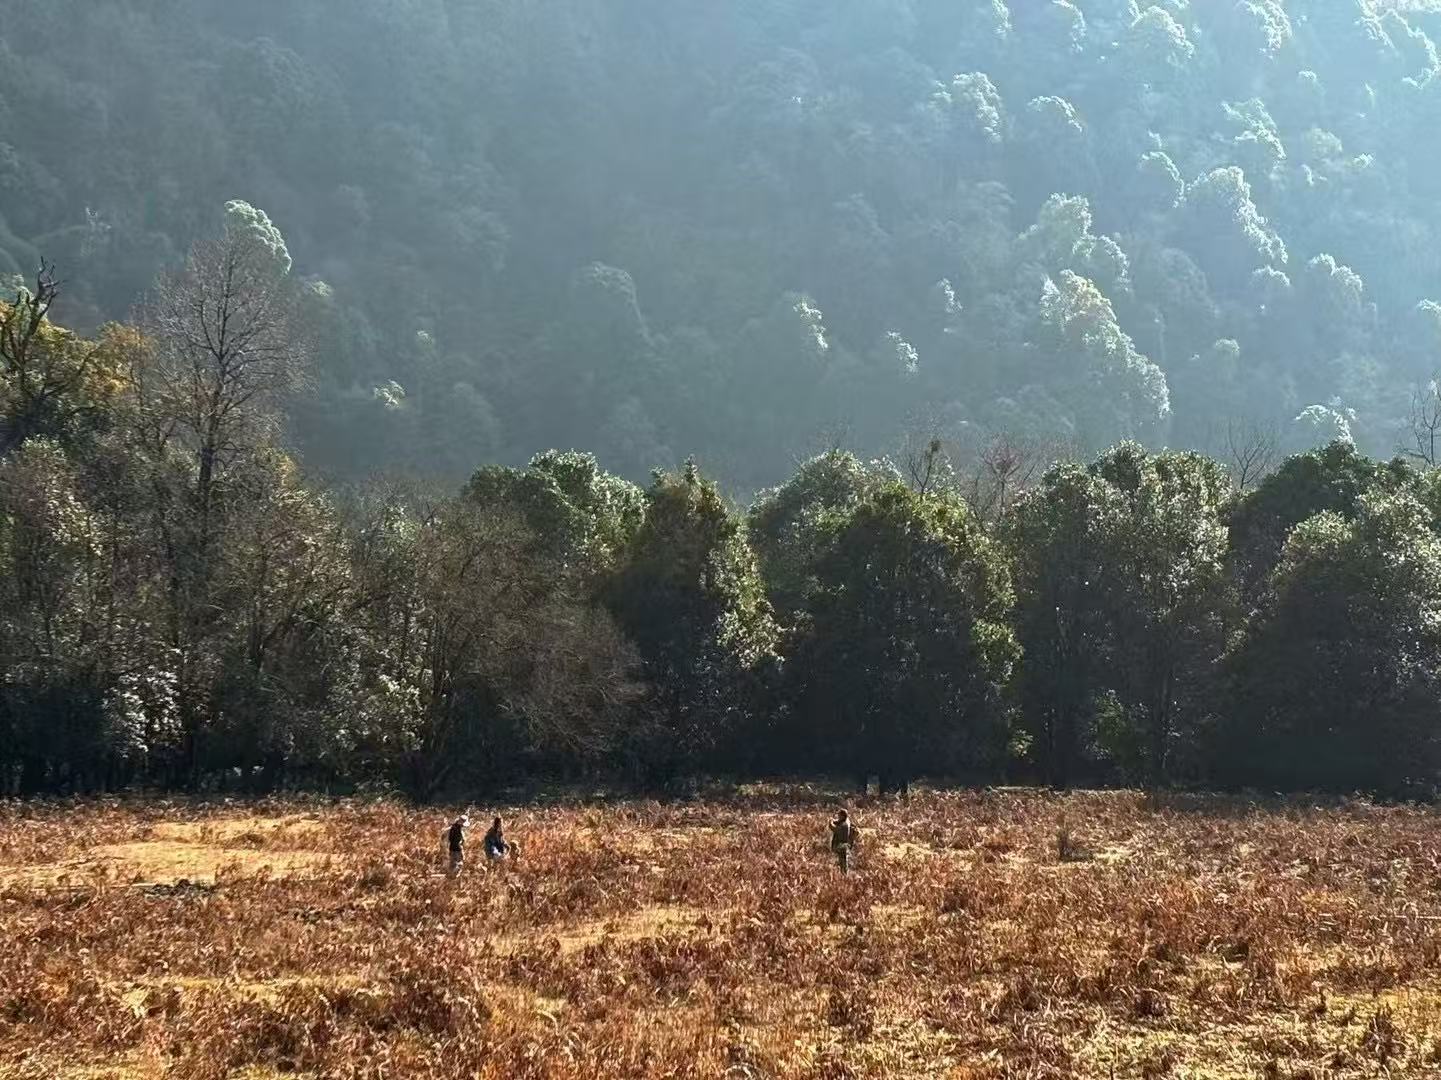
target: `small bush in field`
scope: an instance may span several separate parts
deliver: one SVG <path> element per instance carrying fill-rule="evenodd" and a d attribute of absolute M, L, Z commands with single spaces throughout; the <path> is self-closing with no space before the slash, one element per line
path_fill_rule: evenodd
<path fill-rule="evenodd" d="M 392 885 L 395 879 L 395 872 L 389 864 L 383 862 L 373 861 L 366 865 L 360 876 L 359 882 L 362 887 L 368 889 L 383 889 Z"/>

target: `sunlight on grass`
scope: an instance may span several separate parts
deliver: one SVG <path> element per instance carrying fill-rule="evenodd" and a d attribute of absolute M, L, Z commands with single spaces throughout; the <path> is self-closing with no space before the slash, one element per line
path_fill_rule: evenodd
<path fill-rule="evenodd" d="M 825 844 L 830 794 L 796 787 L 755 790 L 718 803 L 507 810 L 525 854 L 512 864 L 470 865 L 456 882 L 440 875 L 437 815 L 377 802 L 259 812 L 106 807 L 77 821 L 62 851 L 39 841 L 54 834 L 59 808 L 0 818 L 0 929 L 14 946 L 0 954 L 0 1078 L 301 1077 L 339 1074 L 380 1052 L 399 1075 L 450 1077 L 739 1076 L 1239 1080 L 1441 1075 L 1441 899 L 1416 883 L 1434 880 L 1440 831 L 1435 813 L 1351 804 L 1336 810 L 1243 806 L 1216 800 L 1151 806 L 1132 794 L 1063 797 L 1023 792 L 922 793 L 907 801 L 852 800 L 865 838 L 855 873 L 840 875 Z M 1061 821 L 1074 841 L 1059 858 Z"/>

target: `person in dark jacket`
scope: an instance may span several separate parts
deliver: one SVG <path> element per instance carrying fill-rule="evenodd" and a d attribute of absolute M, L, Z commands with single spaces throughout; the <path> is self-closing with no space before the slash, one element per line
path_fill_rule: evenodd
<path fill-rule="evenodd" d="M 845 809 L 841 809 L 836 819 L 831 822 L 831 847 L 843 872 L 848 872 L 850 859 L 858 834 Z"/>
<path fill-rule="evenodd" d="M 502 818 L 498 816 L 493 819 L 492 825 L 484 838 L 484 849 L 487 856 L 493 860 L 505 859 L 511 848 L 504 839 Z"/>
<path fill-rule="evenodd" d="M 453 878 L 459 874 L 464 862 L 464 833 L 469 824 L 469 817 L 463 814 L 453 821 L 446 832 L 449 852 L 449 865 L 448 876 Z"/>

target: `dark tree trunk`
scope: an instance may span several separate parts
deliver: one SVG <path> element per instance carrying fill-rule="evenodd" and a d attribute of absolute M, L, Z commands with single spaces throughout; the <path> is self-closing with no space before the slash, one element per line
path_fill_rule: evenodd
<path fill-rule="evenodd" d="M 273 752 L 267 754 L 261 773 L 261 782 L 263 790 L 266 794 L 272 794 L 278 791 L 283 784 L 284 776 L 284 756 Z"/>
<path fill-rule="evenodd" d="M 45 762 L 41 759 L 28 754 L 22 761 L 19 785 L 19 793 L 21 797 L 26 797 L 40 794 L 44 790 L 46 779 L 46 771 Z"/>

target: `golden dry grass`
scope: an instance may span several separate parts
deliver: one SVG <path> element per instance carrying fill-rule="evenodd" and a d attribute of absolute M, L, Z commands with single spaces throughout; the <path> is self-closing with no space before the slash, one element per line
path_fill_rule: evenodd
<path fill-rule="evenodd" d="M 8 885 L 28 884 L 39 887 L 92 885 L 102 881 L 135 884 L 173 884 L 182 881 L 208 885 L 224 878 L 270 874 L 298 875 L 324 866 L 329 858 L 320 852 L 288 851 L 268 852 L 172 840 L 106 844 L 87 850 L 83 856 L 59 863 L 24 866 L 0 867 L 0 881 Z"/>
<path fill-rule="evenodd" d="M 508 867 L 470 866 L 457 882 L 443 878 L 438 836 L 447 816 L 385 804 L 7 806 L 0 818 L 0 1078 L 348 1076 L 527 1077 L 966 1077 L 1309 1078 L 1441 1076 L 1441 815 L 1352 804 L 1327 809 L 1190 800 L 1154 807 L 1133 794 L 939 793 L 855 806 L 864 839 L 853 875 L 837 872 L 824 845 L 831 800 L 812 789 L 777 787 L 705 804 L 515 809 L 509 815 L 526 856 Z M 1057 839 L 1063 825 L 1072 836 L 1063 862 Z"/>

